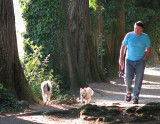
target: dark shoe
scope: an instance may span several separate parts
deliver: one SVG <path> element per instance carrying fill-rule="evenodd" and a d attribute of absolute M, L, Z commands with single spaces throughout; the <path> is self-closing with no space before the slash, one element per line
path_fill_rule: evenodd
<path fill-rule="evenodd" d="M 133 99 L 133 104 L 138 104 L 138 99 Z"/>
<path fill-rule="evenodd" d="M 131 93 L 127 93 L 126 97 L 125 98 L 126 101 L 129 102 L 131 101 Z"/>

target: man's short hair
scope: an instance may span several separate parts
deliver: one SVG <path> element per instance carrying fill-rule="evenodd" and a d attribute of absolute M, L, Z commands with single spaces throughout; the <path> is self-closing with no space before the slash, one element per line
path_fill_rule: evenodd
<path fill-rule="evenodd" d="M 140 27 L 144 28 L 144 23 L 141 21 L 137 21 L 135 24 Z"/>

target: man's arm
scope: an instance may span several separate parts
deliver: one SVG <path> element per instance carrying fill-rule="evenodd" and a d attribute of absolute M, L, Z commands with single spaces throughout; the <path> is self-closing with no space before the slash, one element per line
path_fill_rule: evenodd
<path fill-rule="evenodd" d="M 122 44 L 120 50 L 119 61 L 119 65 L 122 66 L 124 62 L 124 57 L 123 59 L 124 55 L 123 57 L 124 53 L 124 48 L 125 50 L 126 46 Z"/>
<path fill-rule="evenodd" d="M 151 47 L 147 48 L 146 47 L 146 51 L 144 57 L 143 56 L 142 60 L 147 60 L 148 57 L 150 53 L 151 49 Z"/>

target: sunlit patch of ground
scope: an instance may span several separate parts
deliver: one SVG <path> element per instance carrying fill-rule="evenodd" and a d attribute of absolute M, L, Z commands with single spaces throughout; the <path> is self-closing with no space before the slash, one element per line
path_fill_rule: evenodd
<path fill-rule="evenodd" d="M 160 76 L 160 66 L 156 66 L 158 67 L 150 67 L 145 69 L 145 74 L 150 75 L 156 76 Z"/>
<path fill-rule="evenodd" d="M 25 120 L 30 120 L 28 121 L 44 124 L 56 124 L 54 123 L 59 124 L 66 124 L 64 123 L 73 124 L 81 124 L 82 123 L 82 119 L 66 119 L 68 120 L 65 119 L 56 117 L 43 115 L 44 116 L 40 115 L 34 116 L 35 115 L 31 116 L 18 116 L 17 118 Z"/>

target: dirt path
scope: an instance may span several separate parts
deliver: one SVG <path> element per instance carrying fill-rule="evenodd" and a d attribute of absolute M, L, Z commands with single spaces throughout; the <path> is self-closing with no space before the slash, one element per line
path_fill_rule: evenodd
<path fill-rule="evenodd" d="M 93 97 L 93 100 L 96 104 L 101 105 L 105 105 L 120 104 L 120 106 L 133 106 L 132 102 L 125 102 L 124 100 L 126 92 L 125 91 L 125 85 L 123 79 L 124 78 L 119 78 L 111 81 L 111 84 L 103 83 L 93 83 L 89 85 L 94 89 L 94 91 L 95 93 Z M 139 106 L 141 106 L 149 102 L 160 102 L 160 67 L 156 68 L 146 68 L 142 88 L 140 95 Z"/>
<path fill-rule="evenodd" d="M 75 107 L 79 107 L 82 105 L 78 103 L 73 106 L 59 105 L 57 105 L 53 104 L 49 106 L 45 106 L 35 105 L 30 106 L 29 110 L 27 110 L 23 113 L 13 115 L 15 114 L 0 115 L 0 124 L 56 124 L 66 124 L 64 123 L 73 124 L 90 124 L 93 122 L 82 121 L 79 117 L 75 115 L 70 113 L 66 113 L 66 115 L 58 114 L 57 116 L 51 115 L 47 115 L 44 113 L 49 113 L 50 111 L 54 112 L 61 113 L 61 111 L 68 110 Z M 112 80 L 110 84 L 106 83 L 91 83 L 90 86 L 94 91 L 94 94 L 92 98 L 91 104 L 93 104 L 105 106 L 116 105 L 124 107 L 135 106 L 130 102 L 125 102 L 124 100 L 125 90 L 125 86 L 123 82 L 123 78 L 120 78 Z M 156 68 L 146 68 L 145 73 L 142 89 L 140 94 L 140 98 L 138 106 L 142 106 L 147 103 L 152 102 L 160 102 L 160 66 Z M 27 113 L 33 113 L 29 116 L 24 114 Z"/>

